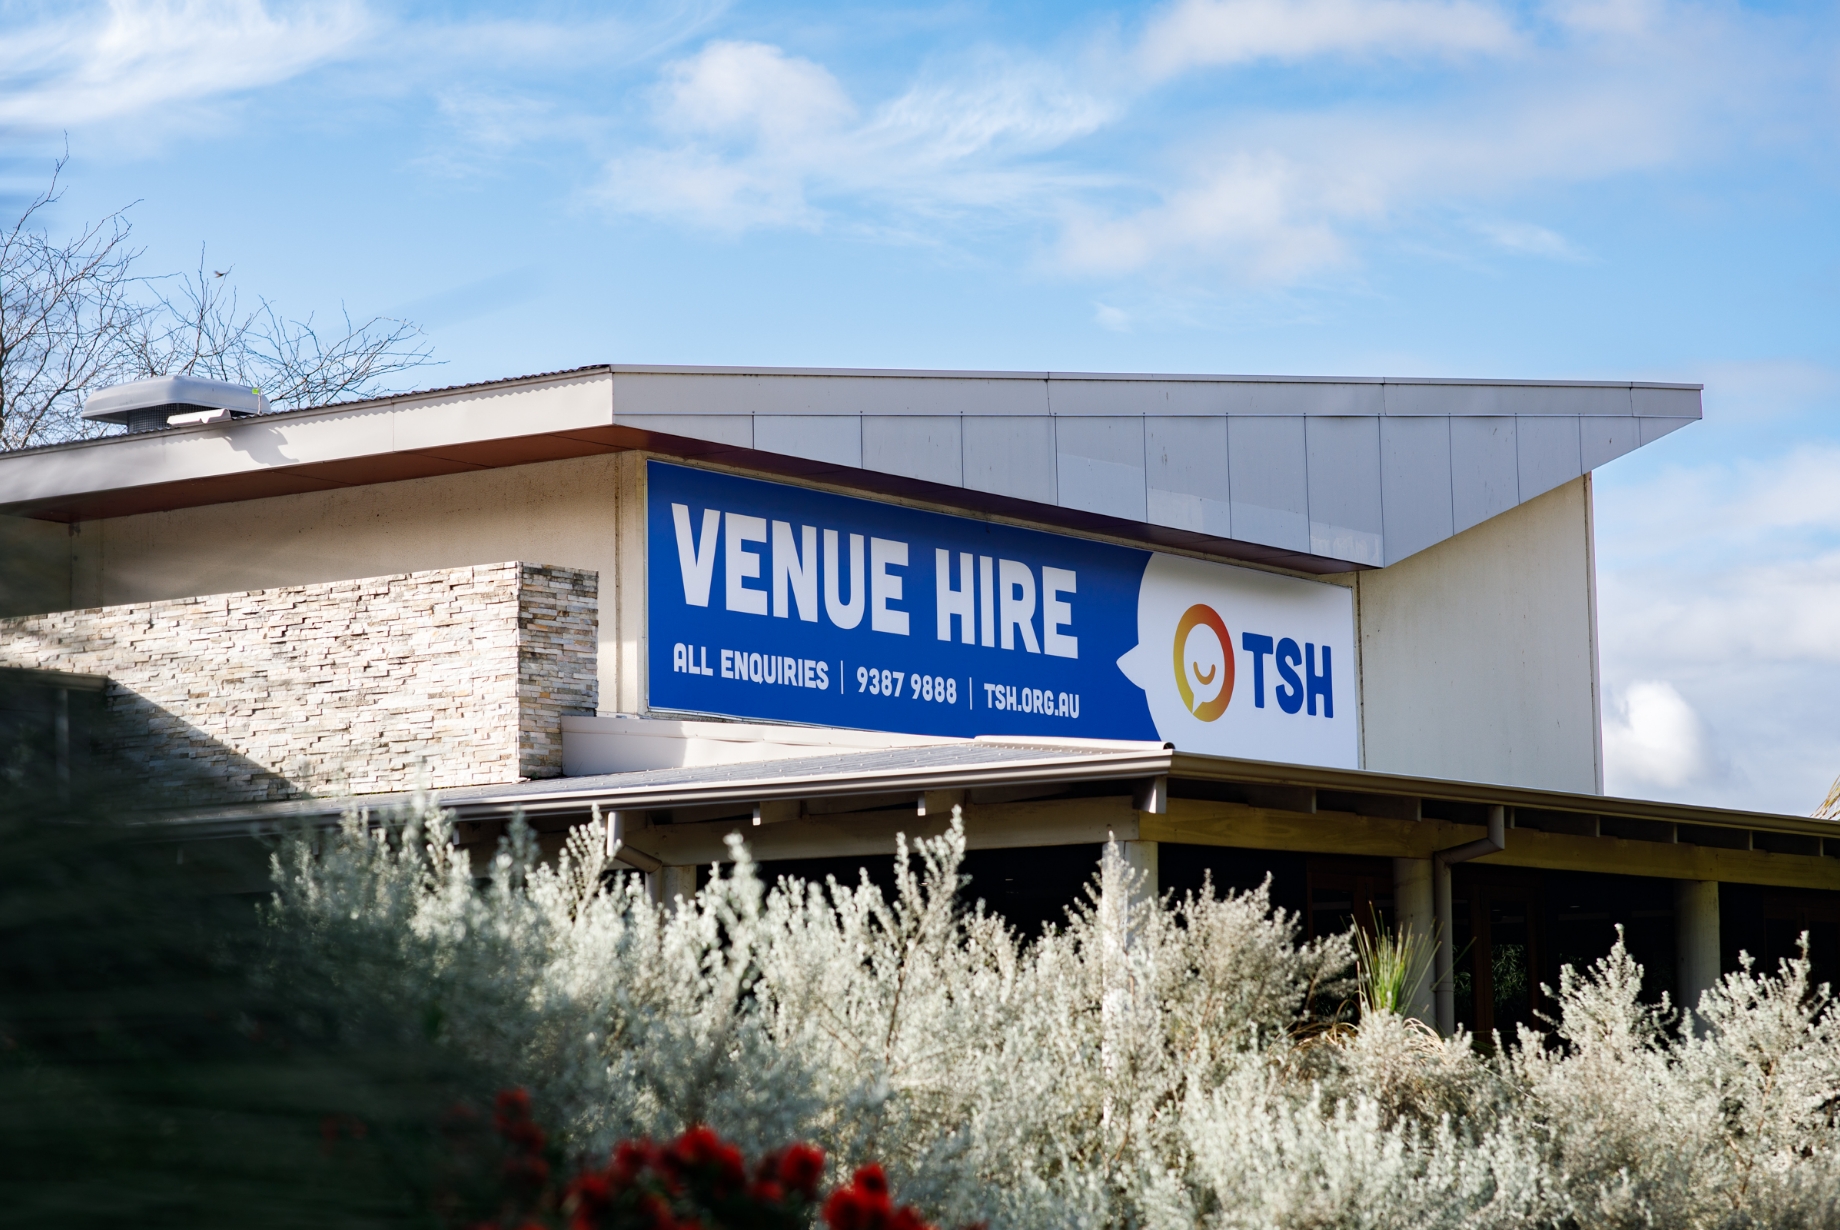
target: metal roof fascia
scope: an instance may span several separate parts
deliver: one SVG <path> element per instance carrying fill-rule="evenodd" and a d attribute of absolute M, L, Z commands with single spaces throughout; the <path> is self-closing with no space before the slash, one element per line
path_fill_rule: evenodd
<path fill-rule="evenodd" d="M 242 418 L 228 422 L 121 435 L 0 454 L 0 506 L 23 507 L 116 491 L 240 475 L 293 474 L 317 465 L 374 456 L 428 452 L 489 441 L 605 427 L 611 425 L 611 378 L 602 368 Z M 415 420 L 486 397 L 573 383 L 604 384 L 608 391 L 604 410 L 581 416 L 580 407 L 534 429 L 527 419 L 500 418 L 504 430 L 479 430 L 479 423 L 443 422 L 434 430 Z"/>
<path fill-rule="evenodd" d="M 478 799 L 442 799 L 442 806 L 469 820 L 521 810 L 532 815 L 577 812 L 597 803 L 603 810 L 654 809 L 798 798 L 832 798 L 913 791 L 1068 782 L 1127 780 L 1168 774 L 1171 754 L 1165 751 L 1044 757 L 1037 760 L 941 767 L 920 765 L 905 769 L 735 780 L 700 785 L 681 783 L 621 790 L 616 786 L 565 792 L 536 792 Z"/>
<path fill-rule="evenodd" d="M 1417 797 L 1442 801 L 1530 808 L 1627 819 L 1651 820 L 1732 829 L 1747 829 L 1840 839 L 1840 822 L 1806 817 L 1753 812 L 1661 801 L 1544 790 L 1536 788 L 1286 764 L 1175 752 L 1170 769 L 1171 779 L 1246 784 L 1298 786 L 1347 792 Z"/>
<path fill-rule="evenodd" d="M 520 810 L 529 815 L 578 814 L 597 804 L 605 811 L 650 809 L 795 798 L 826 798 L 1053 782 L 1123 781 L 1165 775 L 1172 780 L 1287 786 L 1512 807 L 1840 839 L 1840 823 L 1820 819 L 1479 783 L 1208 756 L 1153 748 L 1043 757 L 1031 760 L 825 774 L 809 777 L 778 776 L 620 789 L 616 783 L 576 790 L 494 793 L 490 787 L 436 793 L 441 805 L 467 820 L 505 818 Z M 252 805 L 148 821 L 157 827 L 200 836 L 229 836 L 301 822 L 334 820 L 349 805 L 383 810 L 413 797 L 402 793 L 368 798 Z"/>
<path fill-rule="evenodd" d="M 604 811 L 649 810 L 794 798 L 827 798 L 1054 782 L 1130 780 L 1167 774 L 1172 753 L 1164 748 L 1108 753 L 1093 752 L 986 763 L 796 777 L 777 776 L 706 783 L 682 782 L 620 790 L 617 784 L 564 791 L 492 791 L 491 787 L 432 792 L 440 806 L 464 820 L 507 818 L 516 811 L 529 815 L 580 814 L 597 805 Z M 197 813 L 171 813 L 142 821 L 148 826 L 190 836 L 241 836 L 255 829 L 267 831 L 293 823 L 331 822 L 354 806 L 378 812 L 412 800 L 411 792 L 353 798 L 252 804 Z M 767 761 L 762 766 L 787 765 L 792 761 Z"/>

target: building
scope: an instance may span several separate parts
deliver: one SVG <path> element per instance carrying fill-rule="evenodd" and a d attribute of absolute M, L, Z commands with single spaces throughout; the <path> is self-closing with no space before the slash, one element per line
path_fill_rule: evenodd
<path fill-rule="evenodd" d="M 1318 930 L 1378 916 L 1449 937 L 1435 1017 L 1485 1030 L 1528 1018 L 1557 962 L 1598 956 L 1621 921 L 1659 988 L 1693 995 L 1744 949 L 1773 958 L 1812 928 L 1818 957 L 1840 942 L 1840 830 L 1833 822 L 1603 797 L 1590 471 L 1699 418 L 1699 388 L 1679 385 L 603 366 L 278 415 L 200 388 L 117 395 L 97 410 L 142 431 L 0 456 L 0 507 L 12 556 L 0 625 L 0 666 L 107 678 L 126 756 L 198 793 L 183 830 L 194 837 L 430 783 L 482 842 L 517 808 L 553 835 L 599 812 L 667 900 L 741 828 L 768 869 L 838 869 L 965 813 L 975 890 L 1026 929 L 1058 915 L 1107 850 L 1162 890 L 1273 881 L 1274 896 Z"/>

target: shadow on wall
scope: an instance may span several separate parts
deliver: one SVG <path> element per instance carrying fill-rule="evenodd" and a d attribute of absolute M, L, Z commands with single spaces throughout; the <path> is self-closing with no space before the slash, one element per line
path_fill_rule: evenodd
<path fill-rule="evenodd" d="M 72 784 L 90 780 L 101 769 L 107 738 L 106 678 L 62 672 L 0 668 L 0 781 L 14 793 L 40 789 L 69 798 Z"/>
<path fill-rule="evenodd" d="M 245 755 L 178 716 L 113 681 L 107 691 L 109 751 L 123 770 L 145 785 L 149 797 L 165 807 L 280 801 L 312 796 L 313 791 Z"/>
<path fill-rule="evenodd" d="M 13 516 L 0 516 L 0 617 L 68 609 L 71 602 L 69 527 L 63 524 Z"/>
<path fill-rule="evenodd" d="M 100 676 L 70 672 L 0 668 L 0 782 L 12 789 L 68 799 L 74 792 L 94 796 L 97 783 L 106 780 L 127 806 L 161 808 L 300 798 L 311 793 L 292 780 L 260 764 L 130 690 Z"/>
<path fill-rule="evenodd" d="M 340 994 L 353 977 L 349 964 L 314 966 L 254 908 L 269 886 L 265 845 L 249 840 L 152 841 L 133 813 L 173 803 L 112 761 L 104 692 L 73 673 L 0 671 L 0 987 L 0 1157 L 0 1207 L 8 1224 L 309 1230 L 432 1224 L 423 1178 L 450 1148 L 438 1131 L 456 1101 L 489 1106 L 493 1084 L 432 1037 L 421 1004 L 399 997 Z M 59 726 L 69 734 L 68 787 L 59 788 Z"/>

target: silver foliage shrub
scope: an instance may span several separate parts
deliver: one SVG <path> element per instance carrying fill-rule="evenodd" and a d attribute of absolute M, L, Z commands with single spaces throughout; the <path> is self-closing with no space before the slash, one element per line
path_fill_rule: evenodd
<path fill-rule="evenodd" d="M 577 828 L 557 859 L 542 861 L 532 831 L 516 820 L 487 867 L 454 850 L 449 820 L 424 803 L 382 825 L 354 815 L 336 833 L 293 841 L 276 859 L 271 922 L 294 969 L 315 972 L 349 1012 L 424 1031 L 501 1083 L 530 1087 L 545 1119 L 585 1156 L 623 1138 L 707 1122 L 752 1151 L 806 1138 L 824 1145 L 839 1166 L 883 1160 L 902 1195 L 946 1225 L 986 1219 L 992 1226 L 1293 1227 L 1812 1227 L 1840 1225 L 1840 1014 L 1801 960 L 1729 974 L 1688 1014 L 1640 1003 L 1641 970 L 1620 946 L 1588 970 L 1563 973 L 1551 1039 L 1526 1031 L 1489 1057 L 1388 1012 L 1335 1022 L 1351 991 L 1347 936 L 1298 943 L 1296 920 L 1271 908 L 1266 892 L 1145 902 L 1116 864 L 1062 926 L 1027 946 L 961 889 L 962 830 L 897 849 L 894 898 L 870 884 L 761 883 L 743 845 L 693 900 L 655 907 L 637 877 L 613 875 L 597 829 Z"/>

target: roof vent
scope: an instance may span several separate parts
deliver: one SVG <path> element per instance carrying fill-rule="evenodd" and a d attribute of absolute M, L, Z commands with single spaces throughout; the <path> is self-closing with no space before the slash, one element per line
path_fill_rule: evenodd
<path fill-rule="evenodd" d="M 130 433 L 180 426 L 223 421 L 268 412 L 268 399 L 252 387 L 185 375 L 168 375 L 135 381 L 99 390 L 85 400 L 82 419 L 123 424 Z"/>

